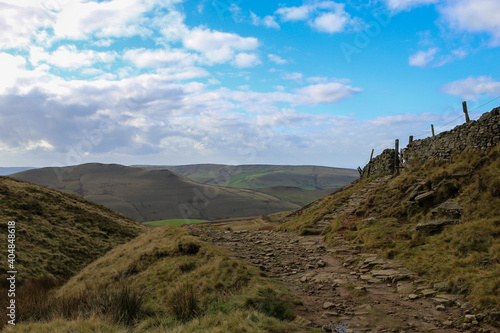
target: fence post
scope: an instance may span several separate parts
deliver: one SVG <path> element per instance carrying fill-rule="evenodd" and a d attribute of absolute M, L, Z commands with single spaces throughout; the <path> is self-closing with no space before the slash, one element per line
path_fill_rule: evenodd
<path fill-rule="evenodd" d="M 464 100 L 462 104 L 463 108 L 463 111 L 465 115 L 466 121 L 466 123 L 470 122 L 469 114 L 468 113 L 467 102 L 465 101 Z"/>
<path fill-rule="evenodd" d="M 373 155 L 374 153 L 374 149 L 372 149 L 372 150 L 369 163 L 368 166 L 367 173 L 367 177 L 369 177 L 371 169 Z"/>
<path fill-rule="evenodd" d="M 431 125 L 432 137 L 436 136 L 435 135 L 434 127 L 432 123 Z"/>
<path fill-rule="evenodd" d="M 414 138 L 414 136 L 409 136 L 409 143 L 412 143 Z"/>
<path fill-rule="evenodd" d="M 399 139 L 396 139 L 395 142 L 395 154 L 394 163 L 395 173 L 398 174 L 399 174 Z"/>

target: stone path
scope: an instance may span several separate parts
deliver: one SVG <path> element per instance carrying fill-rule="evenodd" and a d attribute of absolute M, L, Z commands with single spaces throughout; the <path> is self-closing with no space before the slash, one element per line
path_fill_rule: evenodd
<path fill-rule="evenodd" d="M 361 190 L 357 191 L 340 207 L 333 212 L 326 215 L 313 226 L 308 228 L 314 234 L 320 234 L 331 222 L 335 220 L 338 216 L 343 215 L 347 216 L 351 214 L 359 207 L 360 203 L 366 200 L 370 195 L 374 189 L 378 187 L 381 183 L 388 182 L 393 176 L 387 176 L 378 178 L 364 186 Z M 348 191 L 349 187 L 354 186 L 354 184 L 350 184 L 343 189 Z"/>
<path fill-rule="evenodd" d="M 394 261 L 381 259 L 374 255 L 360 252 L 338 239 L 340 246 L 330 249 L 324 246 L 321 236 L 299 236 L 294 234 L 271 231 L 229 231 L 190 225 L 191 232 L 205 240 L 227 248 L 235 257 L 253 264 L 269 277 L 279 281 L 303 303 L 297 308 L 298 320 L 315 327 L 322 327 L 328 331 L 340 324 L 348 332 L 495 332 L 492 328 L 484 324 L 480 315 L 468 312 L 457 297 L 446 293 L 442 284 L 431 286 Z"/>

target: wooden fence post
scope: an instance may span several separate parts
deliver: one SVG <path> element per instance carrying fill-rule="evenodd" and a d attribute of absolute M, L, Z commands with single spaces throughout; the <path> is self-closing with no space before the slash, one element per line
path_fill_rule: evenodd
<path fill-rule="evenodd" d="M 436 136 L 435 135 L 434 127 L 432 123 L 431 125 L 432 137 Z"/>
<path fill-rule="evenodd" d="M 369 177 L 371 169 L 372 160 L 374 152 L 374 149 L 372 149 L 372 150 L 369 163 L 368 166 L 367 173 L 367 177 Z"/>
<path fill-rule="evenodd" d="M 399 174 L 399 139 L 396 139 L 395 142 L 395 151 L 394 166 L 396 174 Z"/>
<path fill-rule="evenodd" d="M 414 136 L 409 136 L 409 143 L 412 143 L 414 138 Z"/>
<path fill-rule="evenodd" d="M 466 123 L 470 122 L 470 120 L 467 107 L 467 102 L 465 101 L 464 100 L 462 104 L 463 108 L 463 111 L 465 115 L 466 121 Z"/>

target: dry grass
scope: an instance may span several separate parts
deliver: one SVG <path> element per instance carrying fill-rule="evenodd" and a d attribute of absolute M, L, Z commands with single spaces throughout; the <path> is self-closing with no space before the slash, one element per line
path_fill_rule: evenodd
<path fill-rule="evenodd" d="M 19 273 L 17 278 L 19 282 L 25 279 L 38 278 L 67 279 L 115 246 L 126 242 L 135 237 L 147 228 L 138 223 L 106 208 L 75 196 L 65 194 L 36 185 L 0 176 L 0 238 L 6 239 L 8 221 L 12 220 L 16 221 L 16 243 L 17 249 L 16 268 Z M 0 263 L 0 270 L 5 272 L 7 267 L 7 261 L 3 259 Z M 2 257 L 7 257 L 6 246 L 1 249 Z M 4 280 L 4 275 L 0 273 L 0 279 Z"/>
<path fill-rule="evenodd" d="M 345 203 L 353 193 L 358 191 L 373 178 L 368 179 L 358 180 L 338 191 L 312 203 L 296 211 L 294 211 L 284 216 L 281 215 L 271 216 L 271 218 L 278 218 L 284 223 L 277 228 L 278 230 L 285 231 L 292 231 L 301 234 L 307 233 L 308 228 L 312 227 L 316 222 L 321 220 L 326 215 L 334 211 Z"/>
<path fill-rule="evenodd" d="M 88 266 L 49 296 L 47 304 L 53 310 L 43 316 L 32 319 L 49 323 L 38 326 L 26 323 L 18 325 L 21 332 L 28 327 L 33 328 L 33 332 L 43 332 L 44 327 L 60 327 L 62 317 L 70 328 L 75 321 L 99 319 L 104 326 L 119 327 L 130 332 L 245 332 L 292 332 L 297 328 L 288 321 L 293 318 L 293 298 L 279 286 L 261 276 L 256 269 L 242 262 L 230 259 L 226 253 L 211 244 L 205 243 L 190 234 L 187 229 L 178 227 L 163 227 L 153 229 L 128 243 L 114 249 Z"/>
<path fill-rule="evenodd" d="M 455 154 L 451 162 L 428 162 L 422 165 L 414 165 L 407 167 L 401 175 L 379 185 L 354 213 L 348 216 L 339 216 L 324 232 L 326 241 L 334 247 L 336 235 L 342 234 L 344 238 L 368 251 L 377 252 L 386 257 L 398 259 L 409 268 L 433 281 L 447 281 L 452 290 L 466 296 L 472 305 L 486 311 L 500 311 L 500 145 L 486 153 L 475 153 L 467 152 Z M 342 204 L 347 196 L 363 186 L 361 181 L 345 190 L 326 197 L 312 205 L 289 215 L 290 220 L 281 227 L 282 230 L 301 230 L 322 217 L 325 212 L 334 210 Z M 462 219 L 463 224 L 447 226 L 442 233 L 434 235 L 426 235 L 415 232 L 415 224 L 431 220 L 431 209 L 448 200 L 459 202 L 464 208 Z M 435 190 L 434 200 L 425 206 L 409 202 L 411 194 L 416 185 L 420 186 L 419 192 Z"/>

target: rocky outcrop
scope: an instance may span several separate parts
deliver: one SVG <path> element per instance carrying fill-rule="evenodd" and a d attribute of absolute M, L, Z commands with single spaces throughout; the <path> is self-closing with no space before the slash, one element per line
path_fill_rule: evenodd
<path fill-rule="evenodd" d="M 452 202 L 448 201 L 441 204 L 435 208 L 431 211 L 431 215 L 433 219 L 429 221 L 420 223 L 416 225 L 416 231 L 426 234 L 433 234 L 441 232 L 445 226 L 457 224 L 461 224 L 461 217 L 463 213 L 463 207 L 457 202 Z"/>

